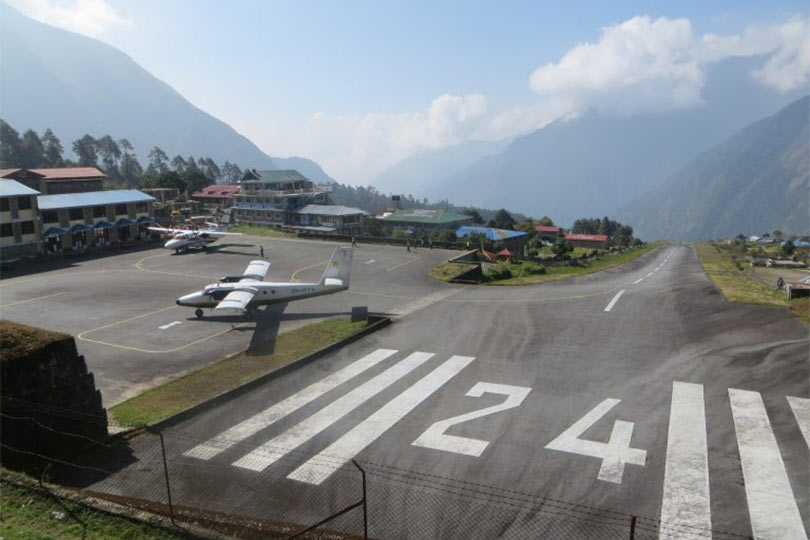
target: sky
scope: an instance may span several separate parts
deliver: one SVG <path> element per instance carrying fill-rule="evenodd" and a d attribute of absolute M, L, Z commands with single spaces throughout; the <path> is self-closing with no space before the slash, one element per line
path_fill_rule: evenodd
<path fill-rule="evenodd" d="M 699 106 L 706 66 L 730 56 L 770 54 L 768 62 L 751 76 L 779 92 L 807 86 L 810 78 L 810 31 L 807 1 L 628 1 L 600 2 L 360 0 L 229 0 L 5 0 L 32 18 L 101 40 L 123 51 L 198 107 L 231 125 L 272 156 L 308 156 L 340 182 L 366 185 L 390 166 L 411 155 L 473 140 L 496 140 L 520 135 L 594 107 L 619 114 Z"/>

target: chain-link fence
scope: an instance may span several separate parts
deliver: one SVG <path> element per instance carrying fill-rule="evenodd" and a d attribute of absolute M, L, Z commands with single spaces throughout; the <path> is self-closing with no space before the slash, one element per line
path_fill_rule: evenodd
<path fill-rule="evenodd" d="M 262 446 L 258 454 L 255 444 L 229 440 L 208 459 L 186 455 L 204 441 L 177 429 L 161 431 L 137 430 L 101 439 L 55 429 L 43 419 L 54 414 L 54 410 L 39 418 L 31 404 L 26 415 L 9 413 L 6 406 L 0 416 L 5 431 L 25 438 L 2 440 L 2 463 L 25 469 L 39 478 L 43 487 L 58 485 L 125 506 L 166 516 L 179 526 L 189 525 L 215 531 L 215 535 L 255 538 L 404 539 L 441 538 L 564 539 L 568 540 L 683 539 L 744 540 L 747 535 L 684 526 L 526 493 L 367 462 L 348 461 L 320 456 L 325 473 L 318 484 L 291 480 L 277 471 L 291 471 L 313 456 L 302 450 Z M 235 458 L 251 453 L 261 465 L 234 466 Z"/>

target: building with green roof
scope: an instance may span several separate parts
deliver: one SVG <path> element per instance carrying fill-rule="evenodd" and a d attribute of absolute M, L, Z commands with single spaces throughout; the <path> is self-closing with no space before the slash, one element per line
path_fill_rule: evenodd
<path fill-rule="evenodd" d="M 388 229 L 399 228 L 404 228 L 409 229 L 416 233 L 424 231 L 432 231 L 444 229 L 450 230 L 454 230 L 463 225 L 470 224 L 474 221 L 471 216 L 455 213 L 440 209 L 403 209 L 382 216 L 379 220 L 382 225 Z"/>
<path fill-rule="evenodd" d="M 289 226 L 295 224 L 295 212 L 310 204 L 328 205 L 331 188 L 317 185 L 295 170 L 258 171 L 254 169 L 246 171 L 241 181 L 241 192 L 234 197 L 233 215 L 237 222 L 255 225 Z"/>

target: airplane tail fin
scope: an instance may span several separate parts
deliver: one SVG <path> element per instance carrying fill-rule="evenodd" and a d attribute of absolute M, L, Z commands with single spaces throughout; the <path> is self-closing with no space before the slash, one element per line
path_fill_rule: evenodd
<path fill-rule="evenodd" d="M 327 264 L 320 282 L 321 285 L 348 288 L 349 286 L 353 251 L 351 247 L 341 247 L 336 248 L 330 260 Z"/>

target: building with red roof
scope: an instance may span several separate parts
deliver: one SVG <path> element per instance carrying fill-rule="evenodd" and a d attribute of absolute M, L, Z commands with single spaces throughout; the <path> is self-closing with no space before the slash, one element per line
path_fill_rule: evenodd
<path fill-rule="evenodd" d="M 574 246 L 592 248 L 604 249 L 607 247 L 608 237 L 607 235 L 591 234 L 565 233 L 564 239 Z"/>
<path fill-rule="evenodd" d="M 544 225 L 539 225 L 535 227 L 535 230 L 542 239 L 547 241 L 554 242 L 560 237 L 564 235 L 564 231 L 562 227 L 552 225 L 548 226 Z"/>
<path fill-rule="evenodd" d="M 216 205 L 220 207 L 228 207 L 232 206 L 235 196 L 240 193 L 240 185 L 211 185 L 193 193 L 191 197 L 193 199 L 209 205 Z"/>
<path fill-rule="evenodd" d="M 30 169 L 22 168 L 0 170 L 0 178 L 14 180 L 45 195 L 91 192 L 103 190 L 103 183 L 108 176 L 95 167 L 65 167 L 63 168 L 34 168 Z"/>

